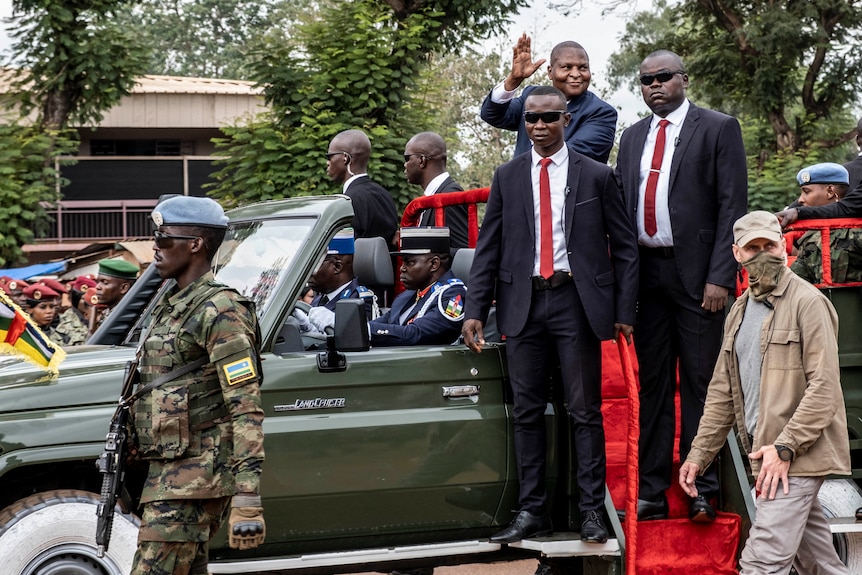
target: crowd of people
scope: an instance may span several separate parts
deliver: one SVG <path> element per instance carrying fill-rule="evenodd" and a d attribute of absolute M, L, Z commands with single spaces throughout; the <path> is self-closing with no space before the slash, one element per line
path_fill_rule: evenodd
<path fill-rule="evenodd" d="M 801 219 L 862 216 L 861 162 L 812 164 L 797 173 L 800 199 L 777 214 L 748 210 L 746 157 L 739 123 L 734 117 L 696 105 L 686 97 L 690 79 L 678 54 L 659 49 L 642 60 L 638 72 L 643 99 L 652 113 L 623 131 L 614 168 L 607 165 L 616 130 L 617 112 L 589 90 L 591 75 L 587 51 L 575 41 L 554 46 L 546 69 L 551 85 L 518 88 L 544 65 L 545 59 L 533 60 L 530 37 L 522 35 L 513 50 L 511 71 L 483 100 L 480 116 L 490 125 L 517 132 L 514 158 L 495 171 L 467 285 L 451 271 L 453 252 L 467 246 L 467 211 L 463 206 L 445 208 L 446 227 L 432 227 L 432 209 L 422 214 L 419 227 L 399 229 L 394 198 L 367 174 L 372 142 L 360 129 L 340 132 L 328 143 L 327 174 L 354 203 L 352 228 L 334 238 L 302 297 L 310 311 L 296 314 L 305 330 L 325 331 L 334 324 L 335 301 L 347 298 L 365 299 L 371 345 L 454 344 L 460 336 L 473 352 L 481 354 L 491 307 L 495 305 L 497 328 L 505 337 L 512 391 L 519 506 L 511 523 L 490 541 L 505 544 L 554 532 L 545 487 L 545 414 L 550 366 L 559 366 L 577 466 L 581 540 L 603 544 L 609 537 L 604 514 L 605 444 L 601 408 L 600 341 L 622 337 L 634 343 L 639 366 L 641 403 L 638 520 L 667 518 L 667 492 L 675 481 L 689 497 L 688 519 L 702 524 L 714 521 L 719 485 L 714 459 L 732 425 L 737 422 L 756 477 L 757 513 L 741 559 L 742 573 L 787 572 L 793 563 L 801 574 L 816 564 L 829 573 L 848 573 L 838 559 L 815 495 L 826 474 L 850 474 L 845 413 L 838 372 L 837 317 L 831 303 L 810 283 L 822 283 L 820 232 L 784 235 L 783 228 Z M 203 378 L 243 405 L 248 469 L 223 482 L 216 493 L 182 495 L 202 502 L 166 509 L 163 499 L 186 488 L 161 485 L 171 468 L 153 446 L 137 570 L 163 562 L 164 541 L 175 540 L 162 523 L 170 513 L 193 514 L 208 536 L 226 516 L 231 494 L 234 514 L 259 526 L 247 546 L 264 540 L 257 484 L 263 453 L 257 385 L 234 386 L 229 370 Z M 65 285 L 47 279 L 31 285 L 4 277 L 0 287 L 20 304 L 51 339 L 62 345 L 82 344 L 136 280 L 138 268 L 118 258 L 101 262 L 98 277 L 80 276 Z M 156 265 L 162 276 L 179 280 L 172 298 L 197 297 L 211 277 L 209 260 L 226 227 L 223 212 L 209 205 L 196 212 L 187 199 L 157 208 Z M 354 238 L 381 237 L 401 262 L 400 275 L 406 290 L 381 312 L 376 296 L 353 275 Z M 427 196 L 462 190 L 446 170 L 446 143 L 438 134 L 423 131 L 409 139 L 404 150 L 405 177 Z M 242 336 L 236 354 L 220 354 L 205 334 L 193 334 L 214 363 L 244 360 L 254 374 L 254 315 L 244 299 L 226 289 L 206 296 L 235 314 Z M 862 281 L 862 253 L 859 230 L 831 230 L 829 238 L 832 281 Z M 197 563 L 205 546 L 175 547 L 171 561 Z M 163 372 L 154 347 L 148 347 L 142 374 L 148 380 Z M 679 476 L 673 477 L 677 387 L 680 395 Z M 167 332 L 151 332 L 147 337 L 167 340 L 182 322 L 155 323 Z M 153 431 L 146 425 L 150 404 L 141 405 L 137 421 L 143 438 Z M 748 290 L 734 300 L 740 268 L 748 273 Z M 167 267 L 173 249 L 182 256 L 177 269 Z M 211 434 L 225 433 L 216 420 Z M 188 361 L 177 352 L 172 365 Z"/>
<path fill-rule="evenodd" d="M 122 258 L 105 258 L 98 263 L 98 275 L 82 274 L 63 281 L 48 277 L 38 279 L 30 283 L 7 276 L 0 277 L 0 290 L 19 306 L 52 342 L 63 347 L 84 345 L 137 278 L 139 271 L 138 266 Z"/>

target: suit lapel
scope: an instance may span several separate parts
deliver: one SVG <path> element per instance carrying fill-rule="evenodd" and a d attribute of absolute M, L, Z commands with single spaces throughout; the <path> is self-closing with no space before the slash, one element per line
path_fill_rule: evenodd
<path fill-rule="evenodd" d="M 673 190 L 675 180 L 678 174 L 680 165 L 694 134 L 699 126 L 699 109 L 693 104 L 689 104 L 691 105 L 681 128 L 678 142 L 675 148 L 670 169 L 668 188 L 668 198 Z"/>
<path fill-rule="evenodd" d="M 630 206 L 634 207 L 638 205 L 639 196 L 641 159 L 643 155 L 650 126 L 652 119 L 651 115 L 635 124 L 631 129 L 635 130 L 633 137 L 635 144 L 628 159 L 627 174 L 624 175 L 624 188 L 628 196 L 627 200 Z"/>
<path fill-rule="evenodd" d="M 520 162 L 520 165 L 513 165 L 514 170 L 514 189 L 522 198 L 525 213 L 528 226 L 535 243 L 536 236 L 535 223 L 535 214 L 532 185 L 532 153 L 528 152 L 519 157 L 516 161 Z"/>
<path fill-rule="evenodd" d="M 568 246 L 573 227 L 575 206 L 578 197 L 581 165 L 580 167 L 580 156 L 575 154 L 573 150 L 569 147 L 568 166 L 568 176 L 564 202 L 565 241 Z"/>

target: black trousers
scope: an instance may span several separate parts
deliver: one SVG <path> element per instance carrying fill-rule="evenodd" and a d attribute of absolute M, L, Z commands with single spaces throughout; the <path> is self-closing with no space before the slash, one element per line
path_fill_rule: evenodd
<path fill-rule="evenodd" d="M 701 308 L 702 301 L 691 297 L 682 285 L 676 261 L 670 253 L 641 248 L 638 313 L 635 331 L 635 345 L 639 366 L 640 392 L 640 432 L 639 451 L 640 483 L 639 498 L 656 502 L 677 478 L 672 476 L 673 447 L 675 431 L 675 397 L 677 364 L 679 368 L 681 426 L 680 439 L 680 460 L 685 461 L 702 415 L 707 390 L 721 346 L 725 311 L 707 312 Z M 717 467 L 710 466 L 705 475 L 695 480 L 699 493 L 709 498 L 718 493 Z"/>
<path fill-rule="evenodd" d="M 548 397 L 549 356 L 555 350 L 560 362 L 564 393 L 568 414 L 573 424 L 573 437 L 577 462 L 577 480 L 580 493 L 579 510 L 584 511 L 602 509 L 604 500 L 606 465 L 604 434 L 601 411 L 600 342 L 592 332 L 574 284 L 569 283 L 553 289 L 532 292 L 528 323 L 517 336 L 507 336 L 506 347 L 510 378 L 514 394 L 514 439 L 519 481 L 519 501 L 521 510 L 537 513 L 544 512 L 547 498 L 545 487 L 546 431 L 544 416 Z"/>

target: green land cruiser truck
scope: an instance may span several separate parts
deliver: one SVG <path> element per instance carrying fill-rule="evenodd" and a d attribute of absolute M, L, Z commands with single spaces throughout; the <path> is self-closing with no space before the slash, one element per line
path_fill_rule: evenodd
<path fill-rule="evenodd" d="M 216 276 L 256 302 L 262 335 L 266 454 L 261 486 L 267 526 L 266 543 L 254 551 L 229 550 L 224 531 L 212 542 L 210 568 L 211 573 L 325 574 L 399 569 L 545 556 L 556 573 L 623 574 L 625 538 L 609 495 L 606 507 L 612 538 L 603 546 L 581 543 L 575 530 L 580 521 L 563 403 L 552 394 L 546 413 L 549 448 L 547 479 L 553 502 L 554 537 L 510 546 L 493 544 L 486 539 L 509 522 L 517 505 L 517 478 L 512 443 L 512 408 L 503 343 L 490 343 L 481 355 L 458 345 L 369 348 L 365 327 L 348 302 L 337 311 L 336 332 L 329 337 L 302 335 L 292 313 L 306 281 L 325 255 L 329 239 L 354 216 L 349 198 L 336 195 L 268 202 L 232 210 L 228 236 L 217 258 Z M 91 340 L 100 344 L 68 349 L 58 377 L 46 379 L 44 371 L 10 357 L 0 357 L 0 575 L 120 575 L 130 572 L 139 521 L 135 514 L 141 479 L 133 470 L 128 472 L 129 507 L 117 510 L 108 554 L 98 558 L 95 540 L 96 512 L 102 479 L 95 466 L 119 395 L 123 370 L 149 317 L 148 309 L 163 281 L 149 268 Z M 842 319 L 842 359 L 855 468 L 862 466 L 862 336 L 862 296 L 858 288 L 830 290 Z M 722 509 L 742 516 L 742 539 L 753 504 L 739 448 L 730 440 L 722 456 Z M 836 543 L 846 563 L 862 568 L 862 537 L 846 518 L 862 501 L 853 480 L 835 480 L 845 509 L 836 512 Z M 377 289 L 393 285 L 392 263 L 382 239 L 357 242 L 356 271 L 362 283 Z M 467 249 L 452 265 L 466 279 L 472 252 Z"/>

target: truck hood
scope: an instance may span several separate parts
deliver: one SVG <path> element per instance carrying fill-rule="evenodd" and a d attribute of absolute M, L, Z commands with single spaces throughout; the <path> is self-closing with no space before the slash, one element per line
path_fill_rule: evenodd
<path fill-rule="evenodd" d="M 46 409 L 56 409 L 59 405 L 65 408 L 84 405 L 115 404 L 119 398 L 125 364 L 134 357 L 135 348 L 129 347 L 105 346 L 81 346 L 66 348 L 67 356 L 59 367 L 59 376 L 53 376 L 47 371 L 24 360 L 8 356 L 0 356 L 0 413 L 5 413 Z"/>

